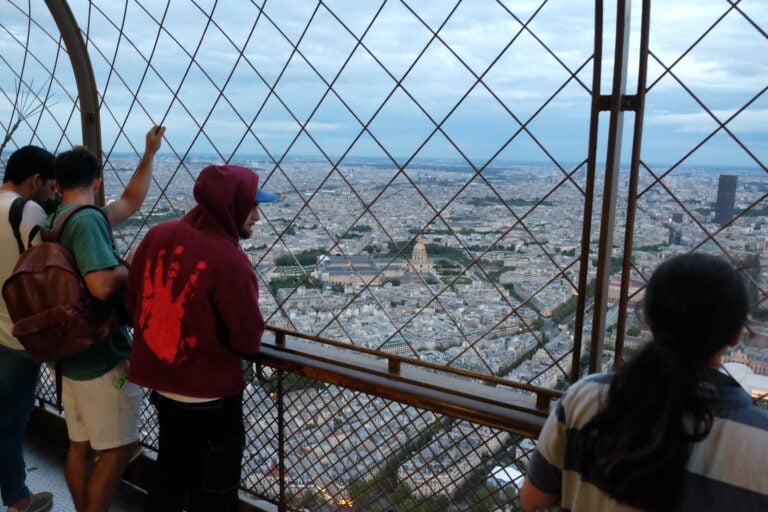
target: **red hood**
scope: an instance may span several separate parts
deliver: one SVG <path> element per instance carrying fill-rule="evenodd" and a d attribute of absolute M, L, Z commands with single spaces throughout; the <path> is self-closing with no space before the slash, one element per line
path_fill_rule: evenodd
<path fill-rule="evenodd" d="M 188 213 L 186 218 L 201 229 L 221 232 L 230 238 L 239 239 L 239 230 L 253 207 L 258 186 L 258 175 L 250 169 L 233 165 L 211 165 L 201 171 L 193 187 L 193 193 L 198 205 Z"/>

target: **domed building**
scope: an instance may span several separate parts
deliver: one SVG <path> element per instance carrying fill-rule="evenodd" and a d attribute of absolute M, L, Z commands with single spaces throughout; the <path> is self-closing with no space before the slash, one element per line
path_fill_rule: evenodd
<path fill-rule="evenodd" d="M 425 244 L 421 235 L 418 235 L 412 254 L 410 263 L 413 271 L 421 273 L 428 273 L 433 271 L 433 266 L 429 260 Z"/>
<path fill-rule="evenodd" d="M 429 259 L 425 245 L 420 234 L 416 240 L 410 259 L 405 257 L 393 258 L 373 258 L 369 256 L 357 255 L 326 255 L 318 259 L 318 269 L 312 274 L 323 282 L 332 285 L 381 285 L 388 280 L 405 278 L 410 273 L 433 273 L 434 267 Z"/>

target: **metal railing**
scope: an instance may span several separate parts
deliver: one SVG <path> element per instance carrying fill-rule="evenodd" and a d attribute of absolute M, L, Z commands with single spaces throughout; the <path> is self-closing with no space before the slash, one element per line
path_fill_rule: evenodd
<path fill-rule="evenodd" d="M 559 392 L 491 378 L 479 383 L 473 375 L 393 355 L 386 355 L 280 329 L 270 329 L 275 341 L 266 341 L 257 363 L 247 365 L 249 380 L 244 401 L 247 440 L 243 463 L 241 490 L 257 499 L 277 504 L 279 510 L 423 510 L 494 510 L 501 508 L 516 510 L 515 502 L 532 443 L 548 414 L 550 399 L 557 397 Z M 158 437 L 156 415 L 146 397 L 140 427 L 142 445 L 156 451 Z M 51 408 L 55 405 L 55 382 L 45 370 L 37 393 L 42 405 Z"/>

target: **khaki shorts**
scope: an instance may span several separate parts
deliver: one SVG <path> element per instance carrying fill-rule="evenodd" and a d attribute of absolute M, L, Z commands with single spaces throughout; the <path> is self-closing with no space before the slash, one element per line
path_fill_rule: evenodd
<path fill-rule="evenodd" d="M 127 362 L 123 362 L 102 376 L 94 379 L 81 381 L 63 378 L 62 403 L 70 440 L 77 442 L 89 442 L 93 450 L 105 450 L 130 444 L 138 440 L 138 419 L 143 397 L 142 389 L 127 381 L 120 391 L 116 387 L 127 367 Z"/>

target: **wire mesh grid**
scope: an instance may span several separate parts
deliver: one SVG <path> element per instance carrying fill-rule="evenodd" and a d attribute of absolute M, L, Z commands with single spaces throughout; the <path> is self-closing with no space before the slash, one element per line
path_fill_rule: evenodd
<path fill-rule="evenodd" d="M 247 401 L 248 416 L 252 416 L 255 428 L 248 431 L 255 439 L 248 446 L 260 448 L 246 452 L 244 464 L 244 487 L 279 504 L 281 488 L 285 489 L 284 503 L 289 509 L 330 510 L 350 509 L 359 510 L 437 510 L 448 505 L 466 510 L 517 510 L 515 502 L 524 464 L 533 445 L 518 436 L 376 397 L 289 374 L 284 374 L 261 389 L 264 401 Z M 284 409 L 280 420 L 273 414 L 280 401 L 284 401 Z"/>
<path fill-rule="evenodd" d="M 675 37 L 656 39 L 662 41 L 654 44 L 653 34 L 667 31 L 676 18 L 670 5 L 653 5 L 646 99 L 644 137 L 658 131 L 670 138 L 669 145 L 643 144 L 637 190 L 633 213 L 636 217 L 629 280 L 629 307 L 641 300 L 644 284 L 659 260 L 681 252 L 702 251 L 725 257 L 742 270 L 750 295 L 750 316 L 761 328 L 768 317 L 764 304 L 766 299 L 765 240 L 761 232 L 766 195 L 767 149 L 765 144 L 757 142 L 759 128 L 753 122 L 763 115 L 768 81 L 765 64 L 751 61 L 751 53 L 768 49 L 768 14 L 764 8 L 746 2 L 713 2 L 702 6 L 703 10 L 687 18 Z M 716 70 L 728 65 L 719 61 L 718 41 L 727 41 L 740 63 L 756 71 L 746 80 L 728 80 Z M 756 337 L 747 336 L 727 360 L 736 361 L 744 353 L 749 353 L 748 363 L 756 374 L 765 375 L 763 346 L 755 343 Z M 658 122 L 658 114 L 668 109 L 671 90 L 677 104 L 682 105 L 687 119 L 695 120 L 694 129 L 681 129 L 680 118 L 667 125 Z M 639 333 L 643 323 L 629 314 L 625 332 Z M 655 152 L 671 148 L 667 165 L 659 164 Z M 638 342 L 629 340 L 630 354 Z"/>
<path fill-rule="evenodd" d="M 582 30 L 591 20 L 590 9 L 580 11 L 568 51 L 553 46 L 543 26 L 565 3 L 545 2 L 533 9 L 490 2 L 478 10 L 469 2 L 429 6 L 400 2 L 362 4 L 353 9 L 322 2 L 279 7 L 272 2 L 241 4 L 236 11 L 193 1 L 180 10 L 161 3 L 137 2 L 70 2 L 88 46 L 101 99 L 107 201 L 121 193 L 142 150 L 136 137 L 150 121 L 168 124 L 167 155 L 158 157 L 153 187 L 142 211 L 114 232 L 123 252 L 135 246 L 151 224 L 183 215 L 193 204 L 190 192 L 196 173 L 209 162 L 224 161 L 246 164 L 261 173 L 264 186 L 280 194 L 281 201 L 263 212 L 262 232 L 246 247 L 263 282 L 263 307 L 271 324 L 377 349 L 400 343 L 409 357 L 424 357 L 425 349 L 437 346 L 442 352 L 428 355 L 453 366 L 501 377 L 514 369 L 503 352 L 477 349 L 484 340 L 528 334 L 545 352 L 550 338 L 541 324 L 575 292 L 578 255 L 549 240 L 555 201 L 567 200 L 571 207 L 556 237 L 574 242 L 579 236 L 588 117 L 592 36 Z M 31 90 L 31 76 L 42 75 L 61 102 L 49 108 L 46 97 L 38 97 L 44 112 L 25 121 L 30 131 L 48 116 L 66 120 L 52 148 L 72 145 L 76 107 L 61 45 L 42 8 L 11 2 L 7 8 L 31 34 L 31 40 L 15 40 L 39 69 L 17 72 L 21 89 Z M 574 157 L 561 157 L 562 139 L 535 127 L 565 102 L 582 105 L 568 115 L 581 146 Z M 479 31 L 494 18 L 503 18 L 481 45 L 468 45 L 466 24 Z M 534 148 L 547 165 L 534 167 L 512 163 L 520 147 Z M 478 108 L 491 109 L 492 123 L 479 126 L 477 135 L 463 130 Z M 542 70 L 535 76 L 504 72 L 534 56 Z M 521 101 L 505 83 L 537 85 L 533 101 Z M 394 34 L 408 58 L 387 47 Z M 515 184 L 529 177 L 537 186 L 521 191 Z M 567 373 L 553 353 L 551 364 L 563 378 Z M 6 34 L 15 34 L 14 22 L 6 21 Z M 479 207 L 490 218 L 492 223 L 476 217 Z M 345 52 L 322 52 L 331 43 Z"/>
<path fill-rule="evenodd" d="M 594 2 L 407 2 L 239 2 L 236 10 L 215 1 L 149 2 L 70 1 L 89 50 L 100 95 L 107 200 L 121 193 L 141 154 L 140 137 L 153 121 L 170 127 L 145 208 L 115 231 L 122 252 L 135 247 L 152 224 L 183 215 L 194 204 L 189 191 L 200 168 L 214 162 L 240 163 L 260 172 L 263 186 L 282 195 L 280 201 L 264 209 L 260 232 L 244 246 L 262 283 L 262 307 L 272 325 L 475 372 L 548 387 L 564 386 L 570 369 L 576 294 L 593 295 L 594 275 L 590 264 L 586 290 L 577 289 L 585 194 L 594 38 L 604 37 L 594 20 Z M 681 15 L 673 6 L 654 2 L 639 188 L 633 199 L 621 191 L 619 205 L 632 205 L 635 216 L 628 305 L 641 299 L 644 282 L 660 259 L 677 252 L 703 250 L 722 254 L 744 267 L 750 284 L 753 321 L 767 320 L 764 224 L 767 150 L 763 130 L 768 75 L 765 64 L 767 12 L 758 2 L 709 0 Z M 75 83 L 57 30 L 43 4 L 9 0 L 0 7 L 0 65 L 4 66 L 0 115 L 6 150 L 32 142 L 58 151 L 80 142 Z M 315 458 L 344 465 L 359 456 L 352 441 L 314 446 L 308 419 L 317 397 L 334 413 L 378 400 L 316 383 L 316 387 L 287 393 L 288 424 L 300 425 Z M 313 491 L 303 445 L 287 458 L 292 504 L 338 502 L 379 489 L 338 478 Z M 458 502 L 484 490 L 466 487 L 467 475 L 429 479 L 445 462 L 419 450 L 391 472 L 412 491 L 427 487 Z M 279 496 L 274 464 L 275 406 L 253 413 L 247 475 L 264 473 L 258 493 Z M 364 416 L 354 421 L 378 424 L 391 441 L 451 420 L 420 412 L 415 427 Z M 717 222 L 719 174 L 738 175 L 731 216 Z M 746 339 L 732 361 L 764 367 L 765 348 Z M 624 343 L 629 353 L 646 338 L 644 327 L 628 314 Z M 150 407 L 145 412 L 147 445 L 156 443 Z M 701 162 L 741 162 L 718 174 Z M 259 385 L 251 390 L 254 402 L 274 403 Z M 616 315 L 618 281 L 611 281 L 608 299 Z M 617 247 L 626 234 L 621 210 L 616 225 Z M 608 316 L 607 348 L 611 349 L 616 316 Z M 375 478 L 374 470 L 357 464 L 363 483 Z M 729 66 L 750 70 L 740 81 L 725 71 Z M 441 454 L 473 444 L 468 434 Z M 396 418 L 399 405 L 387 404 L 381 417 Z M 492 436 L 500 447 L 511 441 L 499 431 Z M 726 57 L 718 40 L 738 47 Z M 50 400 L 52 386 L 44 381 L 41 396 Z M 675 105 L 684 105 L 678 116 L 663 117 Z M 336 426 L 318 411 L 315 423 Z M 385 461 L 391 454 L 383 448 L 372 456 Z M 386 503 L 382 490 L 370 506 Z M 520 163 L 519 154 L 532 155 L 532 163 Z"/>

